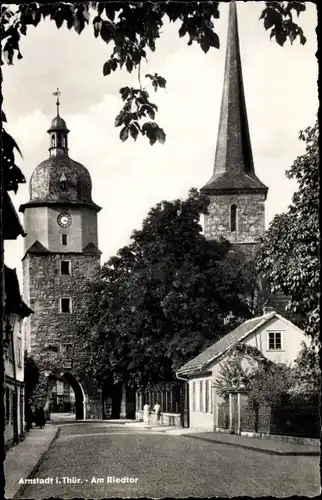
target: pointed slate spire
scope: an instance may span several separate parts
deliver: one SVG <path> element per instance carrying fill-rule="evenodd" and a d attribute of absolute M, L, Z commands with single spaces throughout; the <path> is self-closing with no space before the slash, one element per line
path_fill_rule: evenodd
<path fill-rule="evenodd" d="M 224 80 L 216 151 L 213 175 L 209 182 L 202 188 L 203 192 L 210 194 L 234 192 L 267 192 L 267 187 L 257 178 L 254 168 L 244 92 L 238 30 L 236 2 L 232 1 L 229 6 L 229 18 Z"/>

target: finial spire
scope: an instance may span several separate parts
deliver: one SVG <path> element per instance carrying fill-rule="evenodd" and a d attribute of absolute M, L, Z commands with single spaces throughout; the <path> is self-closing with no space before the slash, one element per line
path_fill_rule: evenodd
<path fill-rule="evenodd" d="M 230 1 L 229 10 L 228 31 L 223 89 L 216 150 L 213 175 L 209 182 L 202 189 L 206 191 L 247 190 L 251 189 L 268 190 L 255 175 L 245 100 L 239 40 L 236 1 Z"/>
<path fill-rule="evenodd" d="M 59 98 L 61 94 L 61 92 L 59 88 L 57 87 L 56 93 L 55 91 L 53 94 L 55 97 L 56 95 L 56 100 L 57 112 L 57 116 L 59 116 L 59 110 L 60 102 Z"/>

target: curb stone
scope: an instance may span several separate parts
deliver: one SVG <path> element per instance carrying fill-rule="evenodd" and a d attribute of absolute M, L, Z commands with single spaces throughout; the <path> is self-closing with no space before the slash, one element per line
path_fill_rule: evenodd
<path fill-rule="evenodd" d="M 35 475 L 43 460 L 56 439 L 57 439 L 60 433 L 60 427 L 58 427 L 56 432 L 49 443 L 48 447 L 47 448 L 40 456 L 38 460 L 31 470 L 30 472 L 25 479 L 32 479 Z M 19 499 L 28 485 L 29 484 L 21 484 L 15 494 L 13 495 L 12 500 L 17 499 L 15 500 Z"/>
<path fill-rule="evenodd" d="M 192 434 L 182 434 L 183 437 L 187 437 L 208 442 L 231 446 L 238 447 L 255 451 L 266 454 L 284 456 L 320 456 L 320 452 L 318 450 L 314 451 L 291 452 L 276 450 L 270 450 L 252 446 L 251 445 L 247 445 L 236 443 L 222 441 L 199 436 L 196 436 Z"/>

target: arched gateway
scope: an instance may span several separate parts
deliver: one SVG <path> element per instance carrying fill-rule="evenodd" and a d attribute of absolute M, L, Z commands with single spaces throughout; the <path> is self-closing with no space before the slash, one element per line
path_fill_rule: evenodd
<path fill-rule="evenodd" d="M 20 210 L 24 215 L 24 227 L 27 234 L 24 240 L 25 246 L 25 254 L 23 260 L 23 295 L 34 312 L 26 324 L 27 348 L 43 372 L 52 373 L 53 368 L 64 374 L 60 380 L 71 385 L 75 393 L 77 418 L 100 418 L 98 391 L 85 380 L 77 380 L 74 369 L 75 363 L 75 324 L 84 307 L 83 285 L 99 271 L 101 253 L 98 247 L 97 214 L 101 208 L 92 201 L 92 184 L 90 175 L 86 167 L 70 158 L 68 147 L 68 129 L 65 121 L 60 116 L 59 90 L 57 90 L 57 115 L 52 121 L 49 130 L 49 157 L 40 163 L 34 170 L 30 180 L 30 200 L 21 206 Z M 89 411 L 85 409 L 84 389 L 87 394 L 91 393 L 86 403 Z"/>
<path fill-rule="evenodd" d="M 55 385 L 57 381 L 63 382 L 66 386 L 70 386 L 74 392 L 75 398 L 75 420 L 86 420 L 86 403 L 87 399 L 82 385 L 78 379 L 71 373 L 67 371 L 62 371 L 56 370 L 49 374 L 48 377 L 49 381 L 48 386 L 47 397 L 44 410 L 49 413 L 51 406 L 52 390 Z"/>

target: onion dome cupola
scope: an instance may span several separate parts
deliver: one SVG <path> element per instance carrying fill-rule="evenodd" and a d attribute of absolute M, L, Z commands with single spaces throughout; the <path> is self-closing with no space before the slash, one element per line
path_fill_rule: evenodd
<path fill-rule="evenodd" d="M 25 208 L 33 206 L 42 206 L 50 204 L 60 204 L 83 205 L 89 206 L 98 212 L 101 208 L 92 201 L 92 184 L 90 175 L 86 167 L 70 158 L 68 152 L 68 136 L 69 130 L 64 119 L 60 116 L 59 112 L 60 102 L 59 98 L 61 94 L 58 88 L 54 94 L 56 97 L 57 115 L 52 121 L 48 133 L 50 138 L 49 151 L 49 157 L 38 165 L 33 172 L 29 183 L 30 202 L 20 206 L 20 211 L 24 212 Z"/>

